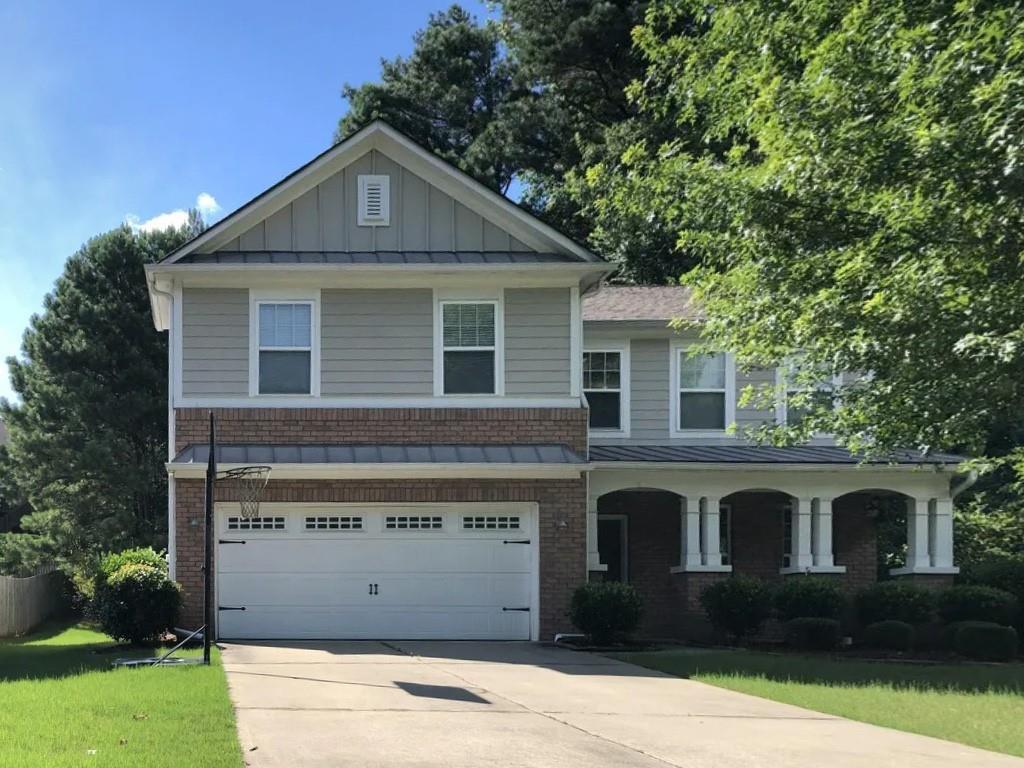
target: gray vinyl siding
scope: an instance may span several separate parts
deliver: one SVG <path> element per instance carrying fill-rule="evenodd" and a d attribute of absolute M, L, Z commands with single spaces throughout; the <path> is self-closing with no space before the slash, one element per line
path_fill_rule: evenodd
<path fill-rule="evenodd" d="M 185 288 L 182 297 L 182 387 L 184 396 L 247 396 L 249 364 L 249 294 L 247 289 L 209 289 Z"/>
<path fill-rule="evenodd" d="M 570 311 L 571 301 L 569 288 L 544 288 L 540 289 L 506 289 L 504 297 L 505 315 L 505 393 L 510 396 L 568 396 L 570 391 Z"/>
<path fill-rule="evenodd" d="M 532 249 L 502 229 L 378 151 L 369 152 L 222 247 L 222 251 L 252 250 L 369 251 L 528 251 Z M 357 176 L 361 174 L 382 174 L 390 177 L 390 224 L 385 227 L 357 226 Z"/>
<path fill-rule="evenodd" d="M 775 369 L 758 368 L 745 371 L 737 369 L 736 376 L 736 393 L 737 401 L 735 415 L 737 434 L 741 435 L 745 432 L 756 429 L 766 422 L 773 422 L 775 418 L 774 408 L 757 407 L 763 401 L 763 397 L 774 389 L 775 381 Z M 744 390 L 748 386 L 754 388 L 756 400 L 752 403 L 742 407 L 739 402 L 742 398 Z"/>
<path fill-rule="evenodd" d="M 640 441 L 665 441 L 668 437 L 669 415 L 669 396 L 670 360 L 668 339 L 635 339 L 630 342 L 631 438 Z"/>
<path fill-rule="evenodd" d="M 324 290 L 321 294 L 321 395 L 326 396 L 432 396 L 433 352 L 433 295 L 430 289 L 397 289 L 393 290 Z"/>

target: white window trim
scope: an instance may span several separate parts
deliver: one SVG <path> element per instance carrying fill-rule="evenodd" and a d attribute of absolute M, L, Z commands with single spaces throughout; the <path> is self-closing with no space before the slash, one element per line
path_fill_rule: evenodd
<path fill-rule="evenodd" d="M 680 364 L 681 356 L 694 344 L 683 342 L 677 342 L 670 345 L 670 391 L 669 414 L 669 435 L 674 438 L 695 437 L 719 437 L 726 436 L 730 427 L 735 423 L 736 399 L 736 377 L 735 360 L 732 354 L 725 352 L 725 409 L 724 428 L 720 430 L 679 429 Z"/>
<path fill-rule="evenodd" d="M 504 322 L 504 294 L 503 289 L 490 296 L 483 296 L 478 292 L 469 293 L 434 290 L 434 377 L 434 396 L 448 399 L 457 398 L 474 400 L 505 396 L 505 345 Z M 445 349 L 443 337 L 443 307 L 448 304 L 493 304 L 495 309 L 494 370 L 494 393 L 460 393 L 446 394 L 444 383 L 444 355 Z M 491 347 L 460 347 L 452 349 L 467 351 L 491 351 Z"/>
<path fill-rule="evenodd" d="M 265 399 L 269 398 L 282 399 L 320 398 L 321 386 L 321 321 L 320 314 L 321 298 L 319 289 L 297 291 L 284 289 L 262 290 L 249 289 L 249 395 L 254 398 Z M 259 305 L 272 303 L 310 304 L 311 308 L 310 383 L 310 392 L 292 394 L 272 393 L 260 394 L 259 389 L 259 355 L 261 348 L 259 341 Z"/>
<path fill-rule="evenodd" d="M 776 401 L 775 410 L 776 424 L 784 426 L 788 425 L 788 404 L 787 406 L 789 388 L 786 379 L 785 366 L 778 366 L 775 370 Z M 838 374 L 832 377 L 832 387 L 836 390 L 842 385 L 842 376 Z M 812 436 L 818 438 L 826 438 L 833 437 L 833 433 L 821 432 L 815 432 Z M 827 387 L 823 384 L 818 384 L 817 389 L 826 391 Z"/>
<path fill-rule="evenodd" d="M 618 390 L 620 394 L 620 429 L 611 429 L 589 428 L 590 434 L 597 437 L 614 437 L 629 438 L 631 429 L 630 416 L 630 355 L 628 342 L 621 344 L 602 344 L 585 347 L 580 354 L 581 392 L 585 395 L 587 390 L 582 382 L 582 358 L 585 353 L 618 353 L 620 357 L 620 386 Z"/>

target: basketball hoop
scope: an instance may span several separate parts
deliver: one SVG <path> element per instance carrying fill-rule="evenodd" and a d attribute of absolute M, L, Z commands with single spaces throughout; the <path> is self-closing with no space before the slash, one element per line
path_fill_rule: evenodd
<path fill-rule="evenodd" d="M 223 477 L 234 489 L 239 501 L 241 517 L 248 519 L 258 516 L 262 493 L 269 481 L 271 466 L 255 465 L 236 468 L 224 471 Z"/>

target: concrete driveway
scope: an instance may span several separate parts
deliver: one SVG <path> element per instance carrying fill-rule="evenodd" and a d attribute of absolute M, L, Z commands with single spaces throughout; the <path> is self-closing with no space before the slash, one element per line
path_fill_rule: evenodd
<path fill-rule="evenodd" d="M 594 655 L 524 643 L 367 642 L 295 643 L 282 644 L 226 644 L 223 655 L 246 763 L 254 768 L 400 767 L 489 768 L 759 768 L 851 768 L 1024 767 L 1023 760 L 847 720 L 672 677 Z"/>

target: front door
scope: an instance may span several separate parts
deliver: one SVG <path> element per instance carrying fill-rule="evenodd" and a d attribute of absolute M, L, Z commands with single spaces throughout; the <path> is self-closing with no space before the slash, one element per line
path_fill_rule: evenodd
<path fill-rule="evenodd" d="M 598 547 L 601 563 L 607 565 L 607 570 L 604 576 L 604 580 L 624 582 L 628 581 L 628 557 L 627 526 L 628 518 L 624 515 L 598 515 Z"/>

